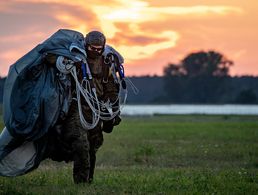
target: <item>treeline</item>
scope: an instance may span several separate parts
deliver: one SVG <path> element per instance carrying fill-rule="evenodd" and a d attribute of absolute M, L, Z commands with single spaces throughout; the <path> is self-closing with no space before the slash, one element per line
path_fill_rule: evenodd
<path fill-rule="evenodd" d="M 130 95 L 128 99 L 130 103 L 151 103 L 160 104 L 164 103 L 183 104 L 258 104 L 258 77 L 247 76 L 237 77 L 230 77 L 229 72 L 230 68 L 234 63 L 230 60 L 220 53 L 213 51 L 204 52 L 203 50 L 198 52 L 189 54 L 177 64 L 168 64 L 164 69 L 164 77 L 148 77 L 132 78 L 132 80 L 140 90 L 139 97 Z"/>
<path fill-rule="evenodd" d="M 136 95 L 130 89 L 128 96 L 128 103 L 131 104 L 258 104 L 258 77 L 254 77 L 248 76 L 237 77 L 213 78 L 207 78 L 203 77 L 192 79 L 185 77 L 180 78 L 152 77 L 147 76 L 145 77 L 132 77 L 130 78 L 135 84 L 139 90 L 138 96 Z"/>
<path fill-rule="evenodd" d="M 130 104 L 163 104 L 167 103 L 180 104 L 186 103 L 187 104 L 258 104 L 258 77 L 245 76 L 239 77 L 211 78 L 199 77 L 201 78 L 192 79 L 185 77 L 174 77 L 168 78 L 164 76 L 163 77 L 153 76 L 145 76 L 141 77 L 132 77 L 128 78 L 135 84 L 139 91 L 136 96 L 130 86 L 128 86 L 128 97 L 127 102 Z M 0 104 L 3 100 L 3 88 L 5 79 L 0 77 Z"/>
<path fill-rule="evenodd" d="M 168 64 L 164 69 L 164 77 L 154 76 L 132 77 L 129 78 L 138 89 L 140 91 L 136 96 L 128 84 L 128 104 L 166 104 L 168 103 L 173 104 L 258 104 L 258 77 L 247 76 L 235 77 L 231 77 L 229 74 L 230 67 L 233 65 L 233 61 L 229 60 L 223 55 L 217 52 L 213 51 L 204 52 L 203 50 L 198 52 L 189 54 L 177 64 Z M 4 78 L 0 78 L 0 104 L 3 99 L 3 94 Z"/>

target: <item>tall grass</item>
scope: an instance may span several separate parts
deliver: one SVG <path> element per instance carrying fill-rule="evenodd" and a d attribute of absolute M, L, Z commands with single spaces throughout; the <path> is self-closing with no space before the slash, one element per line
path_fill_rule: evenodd
<path fill-rule="evenodd" d="M 98 153 L 95 177 L 93 184 L 89 185 L 74 185 L 72 179 L 72 164 L 59 163 L 47 160 L 35 171 L 24 176 L 13 178 L 8 178 L 0 177 L 0 194 L 176 194 L 180 193 L 195 194 L 255 194 L 258 190 L 258 121 L 256 117 L 252 116 L 205 116 L 201 115 L 185 116 L 180 116 L 175 116 L 133 117 L 124 118 L 120 126 L 114 129 L 111 134 L 105 134 L 105 140 L 104 144 Z"/>

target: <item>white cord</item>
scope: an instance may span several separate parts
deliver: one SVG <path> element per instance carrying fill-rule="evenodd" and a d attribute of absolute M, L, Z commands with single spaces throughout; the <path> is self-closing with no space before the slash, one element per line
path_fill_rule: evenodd
<path fill-rule="evenodd" d="M 125 78 L 125 80 L 128 84 L 129 82 L 129 86 L 130 84 L 132 91 L 133 89 L 134 94 L 136 94 L 136 96 L 139 92 L 139 90 L 133 83 L 129 78 Z"/>
<path fill-rule="evenodd" d="M 56 66 L 59 71 L 64 74 L 69 74 L 74 65 L 74 62 L 71 60 L 67 59 L 63 56 L 59 56 L 56 61 Z"/>
<path fill-rule="evenodd" d="M 105 120 L 111 120 L 117 116 L 123 108 L 126 102 L 128 91 L 127 89 L 123 89 L 122 86 L 121 81 L 116 78 L 118 83 L 120 87 L 119 92 L 117 99 L 113 102 L 107 101 L 109 102 L 100 102 L 97 96 L 96 89 L 91 85 L 90 80 L 84 80 L 80 83 L 78 80 L 76 68 L 69 60 L 65 60 L 63 56 L 59 56 L 57 60 L 56 65 L 59 71 L 65 74 L 71 73 L 71 74 L 75 81 L 76 85 L 76 92 L 79 114 L 81 123 L 84 129 L 87 130 L 94 129 L 98 123 L 100 119 Z M 92 112 L 91 122 L 87 122 L 82 111 L 81 95 L 87 103 L 90 108 Z M 125 80 L 131 87 L 136 95 L 139 91 L 129 78 Z M 109 112 L 104 112 L 103 110 L 107 110 Z M 89 70 L 87 66 L 87 73 Z"/>
<path fill-rule="evenodd" d="M 76 83 L 76 88 L 77 100 L 80 118 L 81 123 L 84 129 L 88 130 L 92 129 L 98 124 L 100 116 L 100 114 L 96 112 L 94 112 L 95 108 L 91 101 L 91 97 L 95 97 L 94 98 L 96 101 L 96 105 L 98 106 L 97 110 L 99 110 L 98 98 L 97 97 L 96 91 L 94 88 L 92 89 L 93 90 L 87 89 L 90 90 L 90 93 L 87 92 L 86 94 L 85 91 L 87 90 L 83 89 L 82 84 L 80 84 L 78 80 L 76 70 L 76 69 L 75 65 L 71 72 L 72 75 Z M 82 95 L 92 111 L 92 123 L 87 122 L 84 116 L 82 111 L 81 100 L 81 95 Z M 86 82 L 86 86 L 90 86 L 89 81 L 85 80 L 84 82 Z M 90 94 L 90 97 L 89 95 Z"/>

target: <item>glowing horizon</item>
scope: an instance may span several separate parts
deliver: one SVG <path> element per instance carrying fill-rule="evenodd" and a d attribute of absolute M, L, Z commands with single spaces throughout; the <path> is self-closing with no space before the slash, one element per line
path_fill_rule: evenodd
<path fill-rule="evenodd" d="M 4 2 L 0 2 L 0 19 L 5 28 L 0 33 L 1 38 L 0 59 L 1 63 L 0 70 L 0 76 L 6 76 L 10 65 L 52 34 L 61 28 L 67 28 L 79 31 L 85 34 L 91 30 L 100 30 L 106 35 L 108 44 L 112 45 L 125 57 L 125 67 L 127 75 L 162 75 L 164 67 L 171 63 L 179 63 L 179 61 L 191 52 L 200 51 L 214 50 L 223 54 L 230 59 L 234 61 L 235 65 L 231 68 L 230 75 L 258 75 L 258 61 L 255 57 L 255 47 L 258 40 L 256 36 L 258 32 L 256 11 L 258 2 L 254 0 L 249 0 L 248 6 L 239 0 L 235 0 L 231 3 L 221 0 L 216 0 L 205 4 L 198 4 L 196 0 L 182 3 L 174 0 L 157 2 L 153 0 L 148 1 L 144 0 L 134 0 L 130 1 L 120 0 L 112 0 L 104 3 L 104 0 L 90 0 L 86 2 L 82 0 L 69 1 L 63 0 L 12 0 Z"/>

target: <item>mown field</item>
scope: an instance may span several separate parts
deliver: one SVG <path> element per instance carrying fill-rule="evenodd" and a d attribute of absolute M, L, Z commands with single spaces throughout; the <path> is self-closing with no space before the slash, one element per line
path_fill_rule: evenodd
<path fill-rule="evenodd" d="M 83 184 L 77 185 L 73 184 L 72 175 L 72 164 L 58 163 L 51 161 L 44 161 L 38 169 L 26 175 L 13 178 L 0 177 L 0 194 L 235 194 L 258 194 L 258 117 L 252 116 L 216 116 L 190 115 L 188 116 L 165 116 L 143 117 L 124 117 L 121 125 L 114 130 L 112 134 L 105 134 L 105 140 L 104 144 L 98 153 L 97 165 L 94 182 L 91 184 Z"/>

